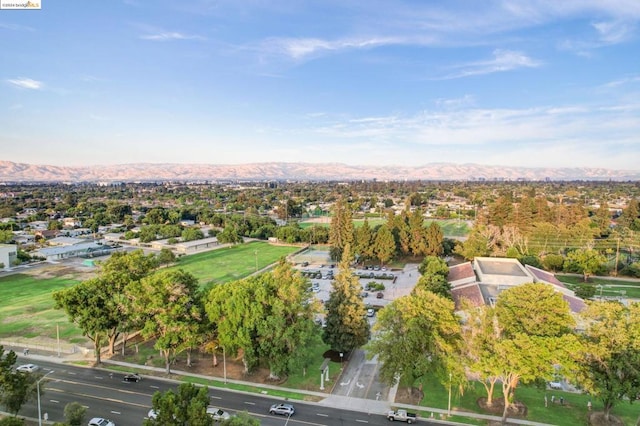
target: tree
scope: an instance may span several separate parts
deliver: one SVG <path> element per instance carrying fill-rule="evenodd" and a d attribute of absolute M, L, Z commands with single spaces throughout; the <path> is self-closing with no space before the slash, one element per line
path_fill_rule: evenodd
<path fill-rule="evenodd" d="M 243 242 L 243 238 L 238 233 L 234 224 L 228 224 L 224 227 L 223 231 L 217 234 L 217 238 L 219 243 L 224 244 L 235 244 Z"/>
<path fill-rule="evenodd" d="M 491 252 L 489 245 L 489 239 L 482 232 L 482 227 L 474 227 L 468 237 L 466 241 L 456 247 L 455 252 L 466 259 L 471 260 L 477 257 L 488 256 Z"/>
<path fill-rule="evenodd" d="M 612 409 L 620 402 L 626 400 L 632 403 L 640 392 L 640 304 L 632 303 L 628 307 L 616 302 L 589 302 L 586 310 L 581 313 L 582 323 L 586 325 L 584 332 L 581 336 L 583 347 L 579 361 L 580 367 L 578 371 L 579 382 L 585 389 L 603 402 L 605 416 L 608 421 Z"/>
<path fill-rule="evenodd" d="M 546 284 L 525 284 L 503 291 L 498 298 L 495 310 L 496 319 L 494 323 L 496 330 L 492 346 L 489 351 L 493 354 L 483 365 L 486 369 L 482 373 L 495 378 L 502 384 L 504 402 L 503 423 L 505 420 L 516 388 L 519 383 L 530 383 L 540 379 L 550 380 L 557 371 L 555 366 L 559 365 L 573 370 L 574 355 L 580 348 L 572 329 L 575 324 L 567 302 L 563 300 L 562 295 Z"/>
<path fill-rule="evenodd" d="M 176 353 L 194 346 L 200 334 L 200 324 L 204 321 L 197 279 L 189 273 L 182 270 L 165 270 L 146 277 L 138 282 L 132 284 L 128 289 L 128 296 L 132 302 L 133 309 L 145 320 L 141 333 L 147 339 L 155 337 L 156 341 L 154 347 L 162 353 L 165 361 L 166 373 L 170 374 L 171 359 Z"/>
<path fill-rule="evenodd" d="M 37 381 L 41 376 L 38 374 L 25 373 L 14 371 L 4 377 L 1 388 L 0 399 L 1 404 L 5 407 L 6 411 L 16 416 L 24 404 L 36 397 L 37 393 Z M 42 385 L 41 392 L 42 394 Z"/>
<path fill-rule="evenodd" d="M 565 263 L 565 268 L 570 268 L 574 267 L 583 274 L 584 282 L 588 281 L 589 276 L 597 272 L 606 261 L 606 258 L 597 251 L 593 249 L 578 249 L 568 253 Z"/>
<path fill-rule="evenodd" d="M 420 208 L 416 208 L 409 216 L 408 220 L 410 236 L 410 248 L 411 252 L 414 256 L 418 256 L 426 254 L 427 250 L 426 232 L 424 226 L 424 218 L 422 210 Z"/>
<path fill-rule="evenodd" d="M 170 264 L 175 262 L 176 258 L 176 257 L 172 250 L 166 247 L 161 249 L 157 256 L 157 260 L 159 264 L 164 265 Z"/>
<path fill-rule="evenodd" d="M 576 296 L 586 300 L 589 299 L 593 298 L 596 292 L 596 288 L 594 285 L 586 284 L 582 284 L 584 285 L 580 285 L 576 286 L 575 290 L 575 294 Z"/>
<path fill-rule="evenodd" d="M 360 262 L 373 257 L 372 249 L 373 243 L 373 233 L 370 226 L 367 218 L 365 217 L 364 223 L 358 228 L 356 228 L 355 235 L 355 245 L 354 250 L 356 257 Z"/>
<path fill-rule="evenodd" d="M 426 230 L 426 247 L 425 254 L 432 256 L 439 256 L 443 254 L 444 250 L 443 241 L 444 243 L 444 236 L 441 227 L 434 221 L 432 221 Z"/>
<path fill-rule="evenodd" d="M 417 379 L 429 373 L 435 373 L 444 384 L 449 382 L 449 372 L 456 377 L 456 381 L 463 380 L 464 372 L 456 366 L 455 355 L 460 349 L 460 327 L 459 320 L 454 313 L 454 303 L 435 294 L 419 290 L 412 294 L 396 299 L 379 312 L 378 319 L 373 329 L 375 337 L 368 346 L 371 354 L 379 356 L 380 364 L 380 377 L 386 383 L 393 386 L 399 377 L 405 385 L 409 387 L 409 392 Z"/>
<path fill-rule="evenodd" d="M 202 239 L 204 238 L 204 234 L 200 229 L 191 227 L 193 228 L 187 228 L 182 231 L 181 236 L 182 240 L 185 241 L 191 241 L 195 240 Z"/>
<path fill-rule="evenodd" d="M 245 279 L 216 286 L 211 289 L 207 297 L 206 310 L 209 320 L 217 326 L 217 346 L 223 347 L 228 354 L 241 354 L 246 372 L 251 371 L 260 360 L 269 365 L 271 376 L 275 378 L 282 374 L 286 374 L 294 367 L 305 364 L 307 356 L 305 349 L 314 337 L 315 329 L 313 321 L 316 305 L 308 302 L 311 296 L 308 281 L 283 260 L 273 271 Z"/>
<path fill-rule="evenodd" d="M 280 375 L 288 373 L 291 366 L 299 363 L 305 356 L 305 350 L 316 335 L 316 329 L 313 319 L 315 311 L 314 305 L 308 302 L 311 297 L 308 282 L 283 259 L 273 272 L 261 275 L 254 283 L 259 286 L 256 290 L 256 303 L 261 305 L 262 315 L 257 327 L 259 344 L 258 351 L 259 356 L 270 366 L 270 379 L 279 379 Z"/>
<path fill-rule="evenodd" d="M 396 248 L 395 240 L 388 226 L 385 224 L 378 229 L 376 236 L 374 241 L 373 252 L 377 259 L 383 264 L 384 264 L 393 258 Z"/>
<path fill-rule="evenodd" d="M 421 290 L 431 292 L 448 299 L 452 299 L 451 286 L 446 277 L 438 274 L 427 274 L 421 276 L 418 280 L 414 289 L 414 291 Z"/>
<path fill-rule="evenodd" d="M 6 417 L 1 419 L 0 420 L 0 426 L 24 426 L 25 424 L 23 419 L 15 417 Z"/>
<path fill-rule="evenodd" d="M 144 426 L 163 426 L 167 425 L 178 426 L 198 425 L 205 426 L 213 425 L 213 419 L 206 412 L 209 402 L 208 388 L 204 387 L 198 387 L 191 383 L 181 383 L 176 390 L 170 390 L 163 392 L 155 392 L 152 398 L 152 408 L 157 414 L 156 418 L 144 420 Z"/>
<path fill-rule="evenodd" d="M 354 248 L 354 229 L 351 210 L 344 199 L 340 199 L 335 204 L 329 232 L 330 255 L 333 260 L 337 260 L 342 259 L 344 248 L 348 245 Z"/>
<path fill-rule="evenodd" d="M 365 344 L 370 336 L 370 327 L 366 317 L 366 309 L 360 294 L 362 290 L 358 277 L 354 275 L 349 267 L 349 252 L 350 248 L 347 244 L 344 251 L 342 260 L 339 265 L 339 271 L 332 283 L 332 291 L 328 300 L 325 305 L 327 313 L 326 318 L 326 325 L 322 337 L 324 342 L 337 352 L 349 352 Z"/>
<path fill-rule="evenodd" d="M 113 299 L 105 293 L 105 282 L 99 278 L 95 278 L 83 282 L 73 287 L 61 290 L 53 293 L 56 309 L 64 309 L 70 321 L 79 327 L 82 331 L 94 344 L 94 352 L 97 364 L 101 364 L 101 349 L 108 331 L 116 328 L 117 324 L 109 314 Z"/>
<path fill-rule="evenodd" d="M 72 402 L 65 405 L 64 410 L 64 415 L 65 419 L 69 426 L 81 426 L 84 422 L 86 411 L 87 410 L 84 406 L 77 402 Z"/>
<path fill-rule="evenodd" d="M 246 412 L 239 412 L 234 416 L 221 422 L 221 426 L 260 426 L 260 421 L 256 418 L 251 416 Z"/>

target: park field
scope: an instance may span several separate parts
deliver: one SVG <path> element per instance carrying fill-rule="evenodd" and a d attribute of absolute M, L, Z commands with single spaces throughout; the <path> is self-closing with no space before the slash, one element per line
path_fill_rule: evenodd
<path fill-rule="evenodd" d="M 0 278 L 0 340 L 15 341 L 37 340 L 37 344 L 54 345 L 58 331 L 62 342 L 69 343 L 86 343 L 81 331 L 70 323 L 64 311 L 55 309 L 52 294 L 56 291 L 73 286 L 85 278 L 80 271 L 76 274 L 66 269 L 67 274 L 57 277 L 47 273 L 43 276 L 24 274 L 14 274 Z M 181 268 L 197 277 L 202 286 L 212 283 L 221 283 L 247 277 L 256 271 L 256 266 L 260 270 L 276 262 L 281 258 L 296 251 L 299 247 L 271 245 L 265 242 L 252 242 L 247 244 L 243 244 L 179 258 L 177 264 L 170 268 Z"/>

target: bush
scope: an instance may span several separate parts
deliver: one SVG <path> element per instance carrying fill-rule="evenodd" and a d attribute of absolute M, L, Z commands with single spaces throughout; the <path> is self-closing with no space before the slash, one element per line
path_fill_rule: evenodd
<path fill-rule="evenodd" d="M 546 270 L 550 270 L 556 272 L 562 270 L 564 262 L 564 256 L 557 254 L 547 254 L 542 260 L 542 264 Z"/>
<path fill-rule="evenodd" d="M 384 284 L 373 281 L 372 281 L 368 283 L 365 288 L 368 291 L 383 291 L 385 290 L 385 286 Z"/>

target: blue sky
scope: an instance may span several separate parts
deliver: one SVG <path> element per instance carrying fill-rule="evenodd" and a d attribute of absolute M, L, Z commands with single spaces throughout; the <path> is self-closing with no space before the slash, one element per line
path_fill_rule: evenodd
<path fill-rule="evenodd" d="M 598 167 L 640 170 L 640 0 L 561 0 L 336 1 L 272 0 L 106 1 L 42 0 L 42 10 L 0 10 L 0 160 L 68 166 L 146 162 L 233 164 L 274 161 L 368 165 L 418 165 L 441 162 L 540 167 Z"/>

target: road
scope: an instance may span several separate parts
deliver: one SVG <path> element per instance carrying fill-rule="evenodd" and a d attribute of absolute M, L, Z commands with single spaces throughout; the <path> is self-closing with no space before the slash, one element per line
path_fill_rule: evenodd
<path fill-rule="evenodd" d="M 122 382 L 123 373 L 114 372 L 112 378 L 108 371 L 43 362 L 36 363 L 42 367 L 41 373 L 49 374 L 41 383 L 41 411 L 48 414 L 48 419 L 52 422 L 64 420 L 63 410 L 67 403 L 75 401 L 87 407 L 87 420 L 92 417 L 105 417 L 115 422 L 117 426 L 140 426 L 151 406 L 151 399 L 154 392 L 176 388 L 177 382 L 147 377 L 138 383 Z M 211 404 L 230 412 L 245 411 L 261 420 L 261 424 L 268 426 L 295 425 L 317 426 L 350 425 L 357 424 L 378 425 L 389 424 L 384 415 L 339 409 L 312 403 L 293 401 L 296 408 L 296 414 L 290 418 L 269 415 L 268 410 L 271 404 L 283 400 L 264 396 L 217 389 L 213 388 L 210 392 Z M 37 402 L 33 401 L 23 407 L 19 415 L 38 418 Z M 421 424 L 431 424 L 422 420 Z"/>

